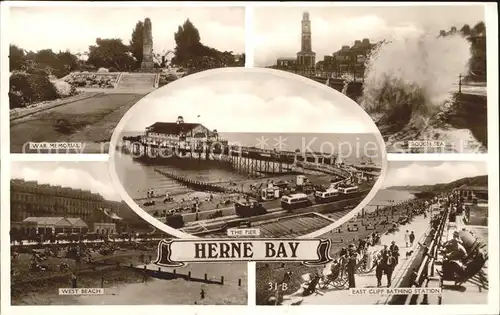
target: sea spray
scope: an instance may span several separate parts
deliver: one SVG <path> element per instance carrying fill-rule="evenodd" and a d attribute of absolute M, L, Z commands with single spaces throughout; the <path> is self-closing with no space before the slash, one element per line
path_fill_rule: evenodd
<path fill-rule="evenodd" d="M 439 112 L 451 95 L 459 80 L 459 75 L 467 72 L 470 55 L 469 44 L 461 35 L 442 37 L 426 34 L 411 34 L 382 43 L 374 51 L 367 61 L 364 82 L 363 95 L 360 102 L 364 109 L 374 116 L 379 116 L 377 123 L 382 129 L 386 128 L 389 133 L 397 132 L 406 127 L 417 128 L 428 118 Z"/>

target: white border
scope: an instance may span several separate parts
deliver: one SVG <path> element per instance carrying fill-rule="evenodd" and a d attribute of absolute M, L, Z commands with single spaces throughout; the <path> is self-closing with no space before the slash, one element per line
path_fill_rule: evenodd
<path fill-rule="evenodd" d="M 0 181 L 0 207 L 1 211 L 0 224 L 0 241 L 1 246 L 0 255 L 0 276 L 1 280 L 0 285 L 0 313 L 3 313 L 10 305 L 10 243 L 9 239 L 10 223 L 10 147 L 10 131 L 8 90 L 9 86 L 9 71 L 4 71 L 9 68 L 9 61 L 8 56 L 10 40 L 9 42 L 8 32 L 3 31 L 8 28 L 9 22 L 9 10 L 6 10 L 4 5 L 0 2 L 0 74 L 1 78 L 0 87 Z"/>
<path fill-rule="evenodd" d="M 488 128 L 488 173 L 489 201 L 488 222 L 489 248 L 488 252 L 489 258 L 489 266 L 488 270 L 489 290 L 488 298 L 491 313 L 500 314 L 500 306 L 498 297 L 499 287 L 499 252 L 498 248 L 499 240 L 499 166 L 499 122 L 498 118 L 499 112 L 498 106 L 499 102 L 498 89 L 498 71 L 499 67 L 498 56 L 498 3 L 488 3 L 485 7 L 485 21 L 487 36 L 487 95 L 488 101 L 487 106 Z"/>
<path fill-rule="evenodd" d="M 25 162 L 41 161 L 39 162 L 48 161 L 76 162 L 85 161 L 83 162 L 92 161 L 108 161 L 110 155 L 106 154 L 72 154 L 68 153 L 54 154 L 35 154 L 12 153 L 10 156 L 11 161 L 27 161 Z"/>
<path fill-rule="evenodd" d="M 167 1 L 163 2 L 147 1 L 142 2 L 140 1 L 118 1 L 114 2 L 110 1 L 59 1 L 5 1 L 3 5 L 13 7 L 45 7 L 49 6 L 62 7 L 137 7 L 201 7 L 238 7 L 245 8 L 247 2 L 230 1 L 226 2 L 222 1 Z"/>
<path fill-rule="evenodd" d="M 277 70 L 264 68 L 222 68 L 218 69 L 213 69 L 193 74 L 183 79 L 173 82 L 168 85 L 150 93 L 129 109 L 124 115 L 114 130 L 110 141 L 109 150 L 109 170 L 112 182 L 122 199 L 127 203 L 130 208 L 146 221 L 157 228 L 169 234 L 179 238 L 199 238 L 172 228 L 150 215 L 135 202 L 131 198 L 124 188 L 117 174 L 115 164 L 114 156 L 121 153 L 116 151 L 116 147 L 120 140 L 121 135 L 124 128 L 129 121 L 134 118 L 137 111 L 135 106 L 145 106 L 149 98 L 154 99 L 157 93 L 164 95 L 166 90 L 175 90 L 178 86 L 185 86 L 188 80 L 194 82 L 198 82 L 204 78 L 219 74 L 236 73 L 240 73 L 270 74 L 276 77 L 283 78 L 291 81 L 300 82 L 331 94 L 341 93 L 329 87 L 299 75 Z M 364 121 L 365 124 L 372 127 L 374 131 L 378 131 L 375 135 L 380 150 L 382 165 L 381 173 L 368 195 L 351 211 L 341 219 L 321 229 L 299 238 L 317 237 L 332 230 L 349 219 L 361 210 L 375 195 L 382 185 L 387 171 L 387 156 L 385 144 L 381 134 L 372 119 L 352 100 L 346 96 L 342 95 L 345 99 L 346 106 L 352 106 L 352 111 L 359 113 L 359 119 Z"/>
<path fill-rule="evenodd" d="M 254 67 L 254 30 L 253 17 L 254 11 L 253 7 L 246 7 L 245 12 L 245 67 L 250 68 Z"/>
<path fill-rule="evenodd" d="M 403 1 L 371 2 L 355 1 L 353 2 L 347 1 L 311 2 L 284 2 L 268 1 L 270 2 L 262 1 L 245 2 L 246 7 L 299 7 L 303 8 L 324 7 L 391 7 L 396 6 L 400 7 L 423 6 L 477 6 L 485 3 L 477 2 L 432 2 L 407 2 Z"/>
<path fill-rule="evenodd" d="M 410 154 L 406 153 L 405 154 L 397 153 L 388 153 L 387 156 L 388 161 L 416 161 L 414 162 L 423 161 L 442 161 L 446 162 L 461 161 L 488 161 L 488 154 L 464 153 L 446 153 L 442 154 L 436 153 L 421 154 L 415 153 Z M 488 102 L 489 105 L 489 99 Z M 487 136 L 490 137 L 490 135 Z"/>

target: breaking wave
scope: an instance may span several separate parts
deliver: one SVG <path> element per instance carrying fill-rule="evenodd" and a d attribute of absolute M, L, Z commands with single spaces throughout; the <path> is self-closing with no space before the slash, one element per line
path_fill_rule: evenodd
<path fill-rule="evenodd" d="M 446 110 L 453 102 L 453 92 L 458 90 L 459 74 L 467 74 L 470 55 L 470 43 L 459 34 L 445 37 L 438 37 L 425 34 L 414 34 L 381 43 L 374 51 L 367 61 L 362 96 L 359 103 L 375 120 L 390 146 L 390 141 L 413 140 L 421 139 L 424 135 L 428 139 L 439 139 L 441 132 L 435 128 L 444 124 L 437 121 L 439 114 Z M 472 137 L 469 132 L 466 138 Z M 463 131 L 459 137 L 464 137 Z"/>

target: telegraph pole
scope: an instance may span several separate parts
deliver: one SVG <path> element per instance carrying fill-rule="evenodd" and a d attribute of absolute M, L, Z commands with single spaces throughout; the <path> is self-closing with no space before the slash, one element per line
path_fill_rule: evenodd
<path fill-rule="evenodd" d="M 462 74 L 459 74 L 459 89 L 458 93 L 461 94 L 462 82 Z"/>

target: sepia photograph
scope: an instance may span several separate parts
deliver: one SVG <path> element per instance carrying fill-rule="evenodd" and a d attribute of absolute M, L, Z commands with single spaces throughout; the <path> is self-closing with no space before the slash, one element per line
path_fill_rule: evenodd
<path fill-rule="evenodd" d="M 96 6 L 87 5 L 79 7 L 66 5 L 6 7 L 10 11 L 8 36 L 10 40 L 9 65 L 10 149 L 11 153 L 107 153 L 111 134 L 124 113 L 145 95 L 182 77 L 208 69 L 224 67 L 245 67 L 245 48 L 244 7 L 208 7 L 100 6 Z"/>
<path fill-rule="evenodd" d="M 382 137 L 370 117 L 354 102 L 340 93 L 297 75 L 270 69 L 233 68 L 209 70 L 177 81 L 148 95 L 127 112 L 114 131 L 110 152 L 110 170 L 113 181 L 125 201 L 143 218 L 160 229 L 176 236 L 191 235 L 207 237 L 224 237 L 233 228 L 252 228 L 258 231 L 256 236 L 278 238 L 308 235 L 327 228 L 368 200 L 375 192 L 385 169 L 385 150 Z"/>
<path fill-rule="evenodd" d="M 385 140 L 388 153 L 483 153 L 487 151 L 486 41 L 485 5 L 456 5 L 368 6 L 254 7 L 254 66 L 277 69 L 301 75 L 340 91 L 358 103 L 375 121 Z"/>
<path fill-rule="evenodd" d="M 1 91 L 0 144 L 0 314 L 38 314 L 163 313 L 177 315 L 242 314 L 276 315 L 377 313 L 376 306 L 383 315 L 440 314 L 499 314 L 498 285 L 499 272 L 498 77 L 498 4 L 485 2 L 435 2 L 177 1 L 5 1 L 0 2 Z"/>
<path fill-rule="evenodd" d="M 157 249 L 159 241 L 173 237 L 150 225 L 129 208 L 112 186 L 106 162 L 22 162 L 11 162 L 10 192 L 11 196 L 10 248 L 11 268 L 11 305 L 243 305 L 247 305 L 247 264 L 239 262 L 220 264 L 215 263 L 193 264 L 175 268 L 161 267 L 155 264 L 157 257 Z"/>
<path fill-rule="evenodd" d="M 257 263 L 256 280 L 256 305 L 415 305 L 488 304 L 488 185 L 487 162 L 390 161 L 382 188 L 356 217 L 318 238 L 330 239 L 332 243 L 331 252 L 332 262 L 319 267 L 312 267 L 297 263 Z"/>

